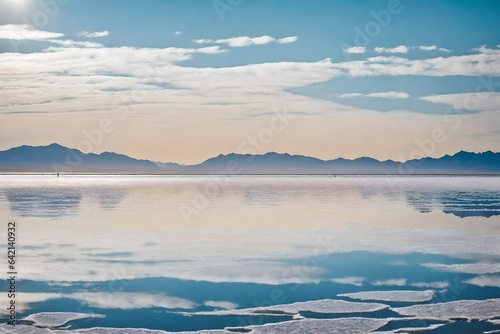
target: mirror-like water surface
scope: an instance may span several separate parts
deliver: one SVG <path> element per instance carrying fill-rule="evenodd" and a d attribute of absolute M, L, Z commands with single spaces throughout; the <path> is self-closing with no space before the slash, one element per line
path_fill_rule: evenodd
<path fill-rule="evenodd" d="M 343 326 L 357 317 L 382 319 L 397 318 L 401 320 L 372 323 L 379 331 L 394 331 L 402 328 L 427 327 L 432 333 L 459 332 L 457 328 L 466 328 L 464 334 L 500 329 L 494 320 L 500 313 L 462 324 L 447 313 L 433 320 L 407 320 L 398 308 L 463 300 L 499 300 L 500 290 L 500 177 L 380 177 L 116 176 L 33 176 L 2 175 L 0 179 L 0 213 L 6 227 L 8 220 L 17 222 L 18 319 L 44 312 L 92 313 L 104 316 L 70 320 L 70 329 L 102 327 L 159 329 L 167 331 L 201 330 L 240 327 L 240 331 L 266 332 L 264 324 L 276 324 L 275 333 L 290 322 L 299 325 Z M 266 306 L 323 300 L 346 301 L 352 304 L 322 305 L 322 312 L 307 304 L 290 313 L 282 309 L 266 310 Z M 3 248 L 8 248 L 5 232 L 0 239 Z M 354 293 L 376 291 L 376 295 L 358 295 Z M 474 315 L 463 313 L 463 319 L 476 319 Z M 2 306 L 8 303 L 6 294 L 2 294 Z M 377 303 L 385 305 L 382 309 L 371 309 Z M 7 282 L 2 282 L 2 291 L 8 291 Z"/>

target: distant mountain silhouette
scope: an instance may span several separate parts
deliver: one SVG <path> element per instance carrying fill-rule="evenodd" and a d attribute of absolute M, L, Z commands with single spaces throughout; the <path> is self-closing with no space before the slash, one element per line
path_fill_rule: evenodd
<path fill-rule="evenodd" d="M 499 173 L 500 169 L 500 153 L 496 153 L 489 151 L 481 153 L 474 153 L 461 151 L 451 156 L 447 155 L 440 158 L 426 158 L 408 161 L 407 163 L 403 164 L 406 168 L 410 164 L 417 170 L 422 169 L 429 173 L 438 173 L 444 170 L 454 173 Z"/>
<path fill-rule="evenodd" d="M 0 151 L 0 172 L 26 172 L 109 173 L 179 174 L 362 174 L 500 174 L 500 154 L 489 151 L 481 153 L 474 153 L 461 151 L 453 155 L 446 155 L 440 158 L 425 158 L 412 160 L 402 163 L 390 160 L 382 161 L 367 157 L 350 160 L 341 158 L 327 161 L 307 156 L 283 154 L 273 152 L 260 155 L 238 154 L 232 153 L 211 158 L 197 165 L 182 165 L 169 162 L 165 163 L 140 160 L 116 153 L 106 152 L 99 154 L 86 154 L 78 150 L 69 148 L 56 144 L 45 146 L 21 146 L 4 151 Z"/>
<path fill-rule="evenodd" d="M 127 156 L 110 152 L 106 152 L 99 154 L 90 153 L 86 154 L 78 150 L 69 148 L 56 144 L 50 144 L 52 145 L 35 147 L 31 146 L 23 146 L 0 152 L 0 171 L 9 172 L 48 172 L 101 173 L 152 173 L 157 172 L 161 169 L 150 161 L 133 159 Z"/>
<path fill-rule="evenodd" d="M 236 154 L 220 155 L 195 166 L 186 166 L 183 170 L 187 172 L 230 174 L 232 165 L 238 166 L 241 174 L 406 174 L 493 174 L 500 173 L 500 153 L 494 153 L 490 151 L 482 153 L 471 153 L 462 151 L 452 156 L 447 155 L 441 158 L 427 158 L 412 160 L 402 163 L 390 160 L 380 161 L 372 158 L 364 157 L 351 160 L 340 158 L 326 161 L 306 156 L 272 153 L 261 155 L 244 155 Z"/>

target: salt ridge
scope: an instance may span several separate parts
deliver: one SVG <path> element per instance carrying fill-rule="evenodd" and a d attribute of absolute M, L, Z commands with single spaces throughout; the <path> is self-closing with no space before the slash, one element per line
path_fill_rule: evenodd
<path fill-rule="evenodd" d="M 342 300 L 324 299 L 322 300 L 301 302 L 263 307 L 250 308 L 233 310 L 226 310 L 202 312 L 180 312 L 180 314 L 191 316 L 208 316 L 206 315 L 215 316 L 237 315 L 254 316 L 258 315 L 277 316 L 287 315 L 292 316 L 301 312 L 307 312 L 329 314 L 354 313 L 382 311 L 390 306 L 383 304 L 375 303 L 350 302 Z"/>
<path fill-rule="evenodd" d="M 371 300 L 391 302 L 426 302 L 432 300 L 435 293 L 435 291 L 433 290 L 417 291 L 413 290 L 394 290 L 390 291 L 367 291 L 354 293 L 350 293 L 340 294 L 336 296 L 343 297 L 347 297 L 352 299 L 363 300 Z"/>
<path fill-rule="evenodd" d="M 500 298 L 495 299 L 477 300 L 464 300 L 440 303 L 433 304 L 415 305 L 398 308 L 391 308 L 391 310 L 404 316 L 427 317 L 432 317 L 448 319 L 457 319 L 480 320 L 492 319 L 500 316 Z"/>
<path fill-rule="evenodd" d="M 31 322 L 36 326 L 45 327 L 59 327 L 64 325 L 71 321 L 79 320 L 83 319 L 92 318 L 103 318 L 106 316 L 98 314 L 83 313 L 61 312 L 42 312 L 40 313 L 32 314 L 24 318 L 23 320 Z"/>

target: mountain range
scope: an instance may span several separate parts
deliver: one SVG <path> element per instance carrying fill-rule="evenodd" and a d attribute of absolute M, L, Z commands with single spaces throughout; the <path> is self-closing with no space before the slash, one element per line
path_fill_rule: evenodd
<path fill-rule="evenodd" d="M 400 174 L 404 175 L 413 174 L 500 174 L 500 153 L 490 152 L 476 153 L 461 151 L 453 155 L 448 155 L 438 158 L 424 158 L 398 162 L 390 160 L 380 161 L 372 158 L 364 157 L 351 160 L 340 158 L 332 160 L 323 160 L 307 156 L 276 153 L 272 152 L 260 155 L 238 154 L 232 153 L 211 158 L 197 165 L 182 165 L 174 163 L 166 163 L 135 159 L 124 155 L 111 152 L 105 152 L 100 154 L 86 153 L 56 144 L 34 147 L 25 145 L 0 152 L 0 172 L 9 173 L 100 173 L 123 174 Z"/>

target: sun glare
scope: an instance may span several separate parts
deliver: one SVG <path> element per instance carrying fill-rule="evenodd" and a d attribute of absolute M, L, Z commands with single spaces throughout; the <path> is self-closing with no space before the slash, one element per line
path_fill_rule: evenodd
<path fill-rule="evenodd" d="M 26 0 L 7 0 L 11 3 L 17 6 L 19 6 L 26 3 L 28 1 Z"/>
<path fill-rule="evenodd" d="M 6 0 L 5 3 L 10 5 L 11 9 L 15 11 L 16 12 L 21 12 L 25 10 L 30 4 L 33 1 L 31 0 Z"/>

